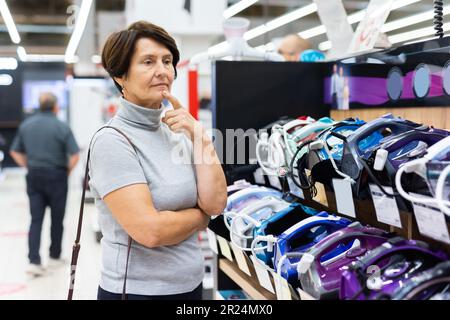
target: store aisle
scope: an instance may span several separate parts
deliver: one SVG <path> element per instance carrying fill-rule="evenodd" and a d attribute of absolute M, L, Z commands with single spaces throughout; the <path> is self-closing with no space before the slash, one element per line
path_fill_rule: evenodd
<path fill-rule="evenodd" d="M 66 265 L 52 269 L 48 269 L 43 277 L 32 278 L 25 273 L 28 262 L 27 236 L 30 219 L 24 177 L 26 172 L 22 170 L 5 170 L 4 179 L 0 184 L 0 300 L 19 299 L 66 299 L 69 280 L 69 268 L 72 245 L 75 237 L 81 190 L 75 187 L 76 183 L 71 183 L 66 210 L 65 227 L 62 257 L 67 261 Z M 81 247 L 74 299 L 95 299 L 100 273 L 100 246 L 96 241 L 91 222 L 95 213 L 95 207 L 88 203 L 85 207 L 85 215 L 84 226 L 81 243 Z M 48 250 L 50 243 L 50 214 L 47 210 L 44 222 L 41 243 L 41 255 L 44 265 L 48 259 Z"/>

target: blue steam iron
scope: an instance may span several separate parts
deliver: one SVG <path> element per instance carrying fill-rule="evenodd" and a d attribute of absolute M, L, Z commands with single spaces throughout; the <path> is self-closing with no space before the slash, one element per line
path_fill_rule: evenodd
<path fill-rule="evenodd" d="M 276 244 L 274 250 L 273 264 L 276 272 L 286 279 L 290 283 L 296 287 L 299 283 L 297 269 L 297 264 L 300 259 L 301 254 L 307 251 L 316 244 L 329 235 L 351 224 L 350 220 L 329 214 L 325 212 L 321 212 L 315 216 L 310 217 L 304 220 L 299 222 L 282 233 L 276 240 Z M 349 248 L 343 247 L 338 247 L 323 258 L 325 260 L 332 258 L 340 254 Z"/>

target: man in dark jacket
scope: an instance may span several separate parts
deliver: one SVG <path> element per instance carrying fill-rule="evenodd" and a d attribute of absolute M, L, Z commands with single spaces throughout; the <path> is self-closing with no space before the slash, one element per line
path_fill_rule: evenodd
<path fill-rule="evenodd" d="M 57 265 L 62 263 L 60 258 L 63 227 L 68 186 L 68 176 L 79 160 L 79 148 L 69 127 L 57 118 L 58 109 L 57 98 L 51 93 L 41 93 L 39 100 L 40 109 L 37 114 L 29 118 L 22 123 L 11 146 L 10 153 L 17 164 L 28 169 L 28 173 L 26 177 L 28 195 L 30 204 L 31 222 L 28 239 L 29 251 L 28 257 L 30 264 L 26 272 L 35 276 L 42 275 L 45 270 L 41 264 L 40 249 L 41 231 L 46 207 L 49 206 L 51 210 L 51 240 L 49 265 Z"/>

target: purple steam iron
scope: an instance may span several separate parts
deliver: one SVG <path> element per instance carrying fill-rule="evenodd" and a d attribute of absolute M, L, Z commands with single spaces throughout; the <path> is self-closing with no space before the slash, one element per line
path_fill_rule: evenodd
<path fill-rule="evenodd" d="M 426 154 L 429 147 L 439 142 L 450 135 L 449 131 L 425 127 L 421 127 L 396 135 L 392 135 L 384 139 L 376 149 L 372 153 L 367 160 L 362 160 L 362 163 L 366 169 L 363 174 L 363 176 L 369 175 L 370 179 L 365 179 L 367 182 L 376 184 L 385 195 L 397 197 L 397 202 L 400 209 L 407 211 L 412 211 L 412 208 L 401 198 L 397 192 L 391 193 L 385 190 L 384 186 L 391 186 L 395 191 L 395 177 L 399 167 L 414 159 L 421 158 Z M 403 176 L 403 184 L 410 186 L 410 190 L 419 193 L 425 192 L 429 189 L 426 181 L 421 177 L 413 173 Z"/>
<path fill-rule="evenodd" d="M 355 222 L 348 227 L 340 230 L 332 234 L 325 238 L 302 256 L 298 266 L 299 277 L 302 289 L 317 299 L 334 299 L 338 298 L 341 278 L 344 271 L 347 270 L 350 264 L 365 255 L 385 242 L 392 235 L 384 231 L 376 228 L 362 226 L 359 222 Z M 322 262 L 322 257 L 340 245 L 345 245 L 352 242 L 352 248 L 332 259 Z"/>
<path fill-rule="evenodd" d="M 431 250 L 428 244 L 420 241 L 408 240 L 398 237 L 389 240 L 355 263 L 346 271 L 342 275 L 340 290 L 340 298 L 346 300 L 368 300 L 391 299 L 394 292 L 399 288 L 403 287 L 406 281 L 412 277 L 426 270 L 447 259 L 446 254 L 442 251 L 435 251 Z"/>
<path fill-rule="evenodd" d="M 406 281 L 403 286 L 398 288 L 392 295 L 392 300 L 424 300 L 433 299 L 439 295 L 450 294 L 450 261 L 446 261 L 441 263 L 440 263 L 434 267 L 419 274 Z"/>

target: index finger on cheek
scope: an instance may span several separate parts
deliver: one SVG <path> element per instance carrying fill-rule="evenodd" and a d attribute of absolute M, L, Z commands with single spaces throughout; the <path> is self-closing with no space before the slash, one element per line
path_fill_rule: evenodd
<path fill-rule="evenodd" d="M 163 94 L 166 99 L 170 102 L 175 110 L 182 108 L 182 106 L 178 100 L 172 95 L 167 91 L 163 91 Z"/>

